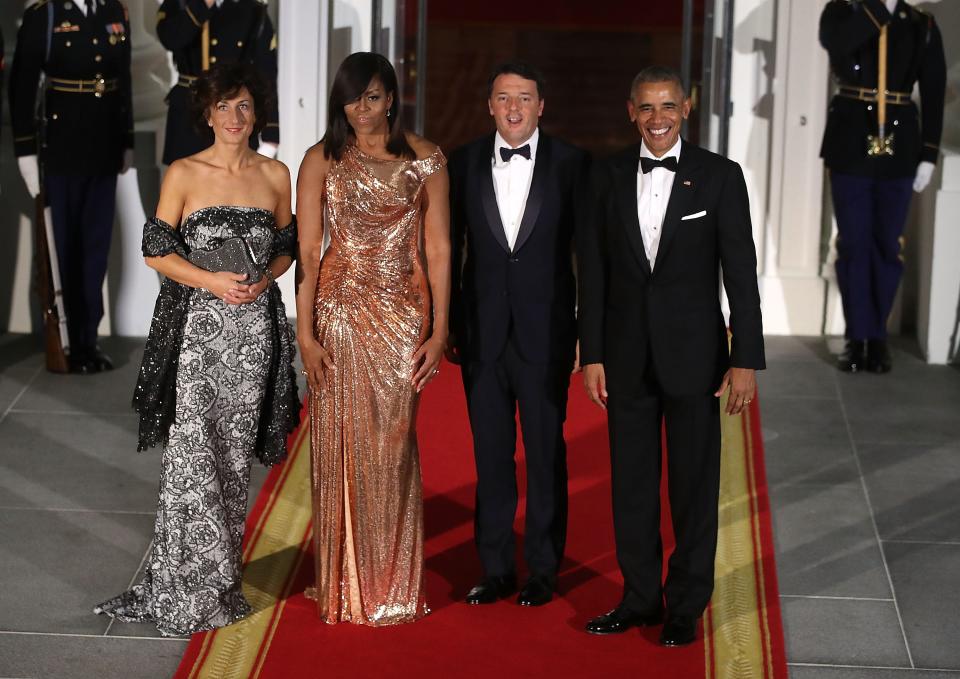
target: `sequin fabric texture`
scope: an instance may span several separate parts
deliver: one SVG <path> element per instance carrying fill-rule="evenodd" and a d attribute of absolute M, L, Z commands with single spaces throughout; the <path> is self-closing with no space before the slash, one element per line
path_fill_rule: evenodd
<path fill-rule="evenodd" d="M 368 156 L 350 145 L 328 172 L 323 193 L 330 244 L 321 262 L 315 305 L 315 335 L 330 354 L 337 369 L 327 372 L 326 387 L 310 396 L 315 583 L 305 594 L 316 601 L 319 617 L 327 623 L 346 621 L 376 626 L 410 622 L 428 613 L 423 590 L 423 550 L 422 491 L 415 425 L 418 398 L 412 383 L 412 356 L 429 334 L 431 303 L 422 250 L 425 179 L 447 163 L 440 150 L 421 160 L 383 160 Z"/>
<path fill-rule="evenodd" d="M 164 636 L 183 635 L 226 625 L 249 614 L 251 608 L 241 592 L 241 552 L 251 464 L 275 345 L 271 332 L 271 300 L 267 292 L 246 305 L 229 305 L 203 289 L 190 289 L 176 372 L 176 407 L 162 459 L 159 498 L 154 537 L 142 581 L 124 593 L 99 605 L 95 610 L 123 621 L 153 622 Z M 214 249 L 228 237 L 243 236 L 260 261 L 268 260 L 277 237 L 272 212 L 254 208 L 218 207 L 201 209 L 185 218 L 181 232 L 189 248 Z"/>

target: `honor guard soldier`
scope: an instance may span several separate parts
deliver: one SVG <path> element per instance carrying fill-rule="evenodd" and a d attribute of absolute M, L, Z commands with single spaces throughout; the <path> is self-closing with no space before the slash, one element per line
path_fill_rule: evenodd
<path fill-rule="evenodd" d="M 831 188 L 838 229 L 836 271 L 846 325 L 846 347 L 837 364 L 841 371 L 886 373 L 892 366 L 886 339 L 886 324 L 903 271 L 902 236 L 913 191 L 920 192 L 929 184 L 938 155 L 943 124 L 946 71 L 941 34 L 932 16 L 900 0 L 831 0 L 822 11 L 819 38 L 828 53 L 837 88 L 829 107 L 821 154 L 830 173 Z M 915 83 L 919 84 L 920 112 L 911 98 Z"/>
<path fill-rule="evenodd" d="M 21 174 L 31 196 L 39 195 L 42 185 L 50 208 L 66 314 L 70 348 L 69 365 L 72 372 L 89 373 L 112 369 L 112 362 L 97 346 L 97 328 L 104 312 L 102 292 L 114 218 L 117 175 L 129 168 L 133 158 L 133 128 L 131 82 L 131 51 L 129 22 L 125 6 L 117 0 L 40 0 L 25 9 L 11 66 L 9 90 L 15 150 Z M 37 113 L 38 91 L 43 84 L 41 115 Z"/>
<path fill-rule="evenodd" d="M 195 130 L 190 108 L 192 86 L 198 75 L 213 65 L 243 61 L 253 64 L 268 81 L 271 89 L 271 105 L 267 112 L 267 123 L 259 140 L 251 138 L 251 147 L 274 158 L 279 140 L 278 111 L 276 101 L 277 57 L 277 40 L 264 0 L 164 0 L 157 12 L 157 34 L 162 44 L 171 51 L 180 78 L 167 97 L 168 111 L 163 158 L 165 165 L 198 152 L 209 146 L 210 142 Z"/>

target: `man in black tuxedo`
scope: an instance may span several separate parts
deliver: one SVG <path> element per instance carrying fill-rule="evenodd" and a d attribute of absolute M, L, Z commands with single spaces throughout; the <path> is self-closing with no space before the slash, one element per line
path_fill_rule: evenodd
<path fill-rule="evenodd" d="M 565 542 L 567 503 L 566 451 L 563 433 L 569 377 L 575 361 L 576 333 L 576 287 L 572 262 L 574 234 L 587 154 L 537 129 L 544 108 L 542 75 L 527 63 L 508 63 L 497 68 L 489 81 L 489 111 L 496 124 L 496 131 L 452 153 L 449 165 L 453 243 L 452 348 L 461 364 L 473 437 L 478 480 L 476 496 L 475 538 L 485 578 L 467 594 L 466 602 L 473 604 L 491 603 L 517 591 L 513 526 L 518 498 L 515 463 L 516 413 L 518 407 L 528 470 L 524 555 L 530 574 L 517 599 L 521 605 L 538 606 L 551 601 Z"/>
<path fill-rule="evenodd" d="M 580 347 L 585 387 L 592 401 L 607 409 L 611 451 L 614 521 L 618 561 L 625 581 L 623 601 L 613 610 L 587 623 L 587 631 L 598 634 L 619 633 L 632 626 L 659 624 L 667 611 L 660 643 L 671 646 L 693 642 L 697 623 L 712 594 L 717 536 L 720 459 L 719 397 L 728 390 L 727 413 L 736 414 L 749 404 L 755 391 L 755 370 L 765 368 L 760 305 L 748 196 L 739 165 L 680 139 L 680 128 L 691 107 L 677 72 L 657 66 L 640 71 L 632 85 L 627 109 L 643 141 L 612 157 L 598 174 L 597 220 L 578 243 L 580 294 Z M 666 425 L 670 509 L 677 546 L 671 557 L 666 582 L 662 584 L 662 544 L 660 531 L 661 419 Z M 720 269 L 730 304 L 731 345 L 720 307 Z"/>

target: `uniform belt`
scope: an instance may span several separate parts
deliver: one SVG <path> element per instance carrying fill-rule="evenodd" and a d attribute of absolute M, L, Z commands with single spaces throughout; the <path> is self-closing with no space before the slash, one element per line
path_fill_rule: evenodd
<path fill-rule="evenodd" d="M 112 92 L 119 89 L 119 79 L 110 79 L 98 78 L 90 80 L 81 80 L 50 77 L 46 80 L 48 89 L 60 92 L 64 92 L 82 94 L 92 94 L 97 97 L 101 97 L 105 93 Z"/>
<path fill-rule="evenodd" d="M 178 80 L 177 85 L 188 89 L 193 87 L 198 78 L 196 76 L 184 75 L 180 75 Z"/>
<path fill-rule="evenodd" d="M 842 85 L 838 89 L 838 96 L 876 104 L 878 100 L 878 93 L 877 89 L 866 88 Z M 886 103 L 893 105 L 908 105 L 911 101 L 911 93 L 891 91 L 886 91 Z"/>

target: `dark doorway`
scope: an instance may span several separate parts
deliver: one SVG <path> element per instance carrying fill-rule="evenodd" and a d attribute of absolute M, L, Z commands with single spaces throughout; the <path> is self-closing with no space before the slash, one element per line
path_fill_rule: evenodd
<path fill-rule="evenodd" d="M 704 2 L 712 6 L 712 0 L 689 0 L 655 4 L 609 0 L 561 0 L 547 4 L 501 0 L 466 2 L 459 0 L 430 0 L 424 28 L 426 33 L 425 135 L 447 151 L 494 130 L 486 105 L 488 74 L 497 63 L 517 57 L 541 68 L 547 80 L 542 128 L 595 154 L 604 155 L 636 141 L 637 135 L 627 116 L 626 102 L 632 77 L 645 65 L 661 64 L 680 69 L 688 65 L 697 94 L 703 66 Z M 685 136 L 697 144 L 701 128 L 696 111 Z M 685 9 L 687 13 L 688 58 L 683 60 Z"/>

